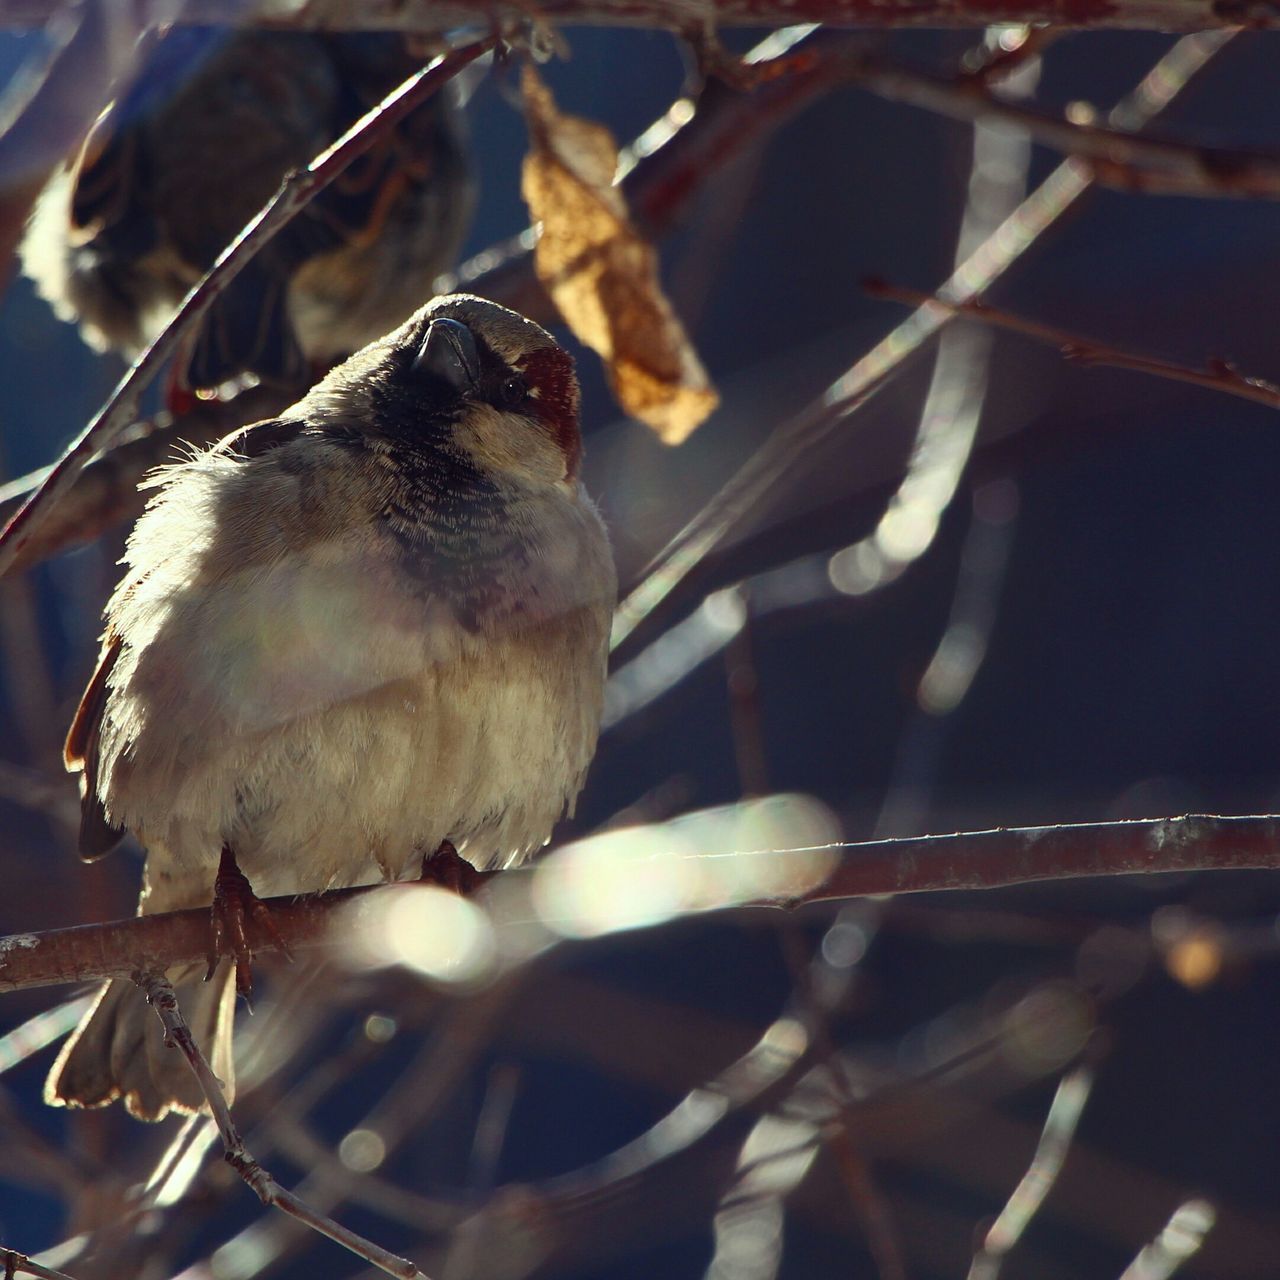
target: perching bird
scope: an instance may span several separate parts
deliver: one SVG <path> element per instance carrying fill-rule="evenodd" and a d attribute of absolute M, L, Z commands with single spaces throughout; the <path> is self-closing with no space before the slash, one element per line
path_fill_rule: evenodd
<path fill-rule="evenodd" d="M 187 292 L 276 191 L 287 172 L 303 167 L 422 64 L 401 34 L 323 34 L 175 27 L 159 38 L 132 86 L 102 116 L 72 164 L 56 173 L 39 200 L 21 250 L 25 270 L 61 318 L 77 322 L 90 345 L 134 357 L 157 336 Z M 457 92 L 452 84 L 410 114 L 313 201 L 249 264 L 212 306 L 179 372 L 183 386 L 214 387 L 245 371 L 276 385 L 305 390 L 315 365 L 327 367 L 402 323 L 430 293 L 433 278 L 453 265 L 475 204 Z"/>
<path fill-rule="evenodd" d="M 434 300 L 398 329 L 334 369 L 291 409 L 159 474 L 155 495 L 129 538 L 124 576 L 107 607 L 103 652 L 67 738 L 67 766 L 82 771 L 81 854 L 94 860 L 132 831 L 147 851 L 142 914 L 208 905 L 218 869 L 231 856 L 262 897 L 405 877 L 447 840 L 479 868 L 515 864 L 539 850 L 579 792 L 596 744 L 616 579 L 603 523 L 579 482 L 578 388 L 571 357 L 534 323 L 486 300 L 454 294 Z M 113 981 L 60 1055 L 45 1089 L 52 1103 L 94 1107 L 121 1096 L 132 1114 L 151 1120 L 202 1101 L 182 1057 L 164 1047 L 158 1021 L 129 981 Z M 230 1033 L 234 995 L 226 968 L 205 986 L 194 969 L 171 974 L 189 1021 L 222 1080 L 231 1082 Z"/>

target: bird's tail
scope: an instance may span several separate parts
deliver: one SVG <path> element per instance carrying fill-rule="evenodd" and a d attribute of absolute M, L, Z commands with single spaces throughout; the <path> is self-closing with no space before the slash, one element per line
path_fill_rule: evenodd
<path fill-rule="evenodd" d="M 51 1105 L 84 1108 L 101 1107 L 120 1097 L 131 1115 L 146 1121 L 159 1121 L 171 1111 L 192 1114 L 205 1108 L 202 1093 L 180 1049 L 167 1047 L 160 1019 L 148 1005 L 142 991 L 129 980 L 116 979 L 104 984 L 95 1002 L 57 1058 L 46 1081 L 44 1098 Z M 204 982 L 198 965 L 168 971 L 184 1016 L 217 1077 L 223 1082 L 229 1101 L 234 1093 L 232 1030 L 235 997 L 231 966 L 224 964 L 209 982 Z"/>

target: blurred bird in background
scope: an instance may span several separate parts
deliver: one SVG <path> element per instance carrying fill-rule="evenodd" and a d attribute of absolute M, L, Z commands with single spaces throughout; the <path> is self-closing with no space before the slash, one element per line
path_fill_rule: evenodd
<path fill-rule="evenodd" d="M 132 86 L 103 113 L 74 160 L 54 176 L 39 199 L 22 247 L 24 269 L 61 318 L 76 322 L 89 345 L 135 358 L 157 336 L 185 295 L 279 187 L 286 174 L 307 164 L 424 62 L 409 39 L 397 33 L 326 34 L 183 27 L 158 36 Z M 433 279 L 453 265 L 475 206 L 460 92 L 452 83 L 379 139 L 258 254 L 214 302 L 174 372 L 178 388 L 214 388 L 246 373 L 274 386 L 303 389 L 325 368 L 397 326 L 431 296 Z"/>

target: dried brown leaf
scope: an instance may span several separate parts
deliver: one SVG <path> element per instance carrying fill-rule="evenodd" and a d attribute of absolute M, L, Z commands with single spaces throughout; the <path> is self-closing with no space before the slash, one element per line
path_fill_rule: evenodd
<path fill-rule="evenodd" d="M 719 398 L 659 282 L 656 250 L 632 227 L 622 193 L 613 183 L 618 157 L 616 142 L 602 125 L 559 112 L 550 92 L 531 65 L 526 65 L 523 78 L 524 103 L 532 146 L 524 162 L 522 190 L 533 220 L 542 224 L 534 259 L 536 273 L 574 334 L 603 358 L 615 396 L 624 410 L 652 427 L 664 442 L 678 445 L 715 409 Z"/>

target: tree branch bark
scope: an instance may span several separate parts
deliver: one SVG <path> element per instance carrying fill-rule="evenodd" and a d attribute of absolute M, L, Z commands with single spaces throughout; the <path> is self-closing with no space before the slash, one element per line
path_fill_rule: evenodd
<path fill-rule="evenodd" d="M 1089 162 L 1095 182 L 1116 189 L 1147 194 L 1262 199 L 1280 199 L 1280 154 L 1241 148 L 1205 146 L 1177 139 L 1151 137 L 1087 120 L 1078 122 L 996 96 L 980 76 L 945 77 L 921 68 L 899 65 L 863 53 L 851 53 L 848 80 L 881 97 L 966 122 L 997 121 L 1026 130 L 1035 141 L 1064 154 L 1082 157 Z"/>
<path fill-rule="evenodd" d="M 179 460 L 183 446 L 204 449 L 242 427 L 277 414 L 291 403 L 295 396 L 264 385 L 248 389 L 225 402 L 200 402 L 192 411 L 174 419 L 166 415 L 138 424 L 136 432 L 86 465 L 63 500 L 18 552 L 10 571 L 18 572 L 69 548 L 93 541 L 113 526 L 140 515 L 150 495 L 137 486 L 154 467 Z M 35 492 L 48 474 L 47 468 L 0 486 L 0 525 L 12 517 Z"/>
<path fill-rule="evenodd" d="M 431 34 L 455 28 L 527 23 L 531 17 L 548 24 L 697 30 L 739 26 L 775 27 L 811 22 L 848 27 L 981 27 L 994 23 L 1041 23 L 1070 27 L 1144 28 L 1178 32 L 1241 25 L 1262 29 L 1280 26 L 1280 8 L 1264 0 L 1023 0 L 785 0 L 542 0 L 535 5 L 522 0 L 250 0 L 236 9 L 237 21 L 291 29 L 393 29 Z M 42 25 L 66 0 L 0 0 L 0 26 L 31 27 Z M 225 0 L 186 0 L 181 20 L 194 23 L 226 24 L 228 11 Z"/>
<path fill-rule="evenodd" d="M 837 846 L 830 851 L 835 862 L 825 881 L 802 894 L 723 903 L 724 907 L 763 906 L 788 908 L 873 895 L 993 889 L 1040 881 L 1162 873 L 1280 868 L 1280 816 L 1189 815 L 1148 820 L 1022 828 L 893 839 Z M 208 946 L 209 911 L 193 910 L 0 938 L 0 992 L 114 977 L 204 961 Z M 270 899 L 268 905 L 281 938 L 292 951 L 310 949 L 331 943 L 333 911 L 382 887 L 391 892 L 412 891 L 412 885 L 359 887 L 304 897 Z M 279 944 L 250 921 L 247 931 L 255 953 L 276 950 Z M 734 858 L 782 860 L 807 851 L 784 850 L 733 854 Z M 498 885 L 541 873 L 536 865 L 493 875 Z M 359 924 L 346 918 L 344 931 Z"/>
<path fill-rule="evenodd" d="M 1022 335 L 1057 349 L 1064 358 L 1080 364 L 1125 369 L 1230 395 L 1275 409 L 1280 409 L 1280 385 L 1261 378 L 1243 375 L 1221 358 L 1210 358 L 1202 369 L 1118 348 L 1105 343 L 998 308 L 976 299 L 954 302 L 921 291 L 872 278 L 864 281 L 864 288 L 873 296 L 915 307 L 924 306 L 935 307 L 948 314 L 967 317 L 988 325 Z"/>

